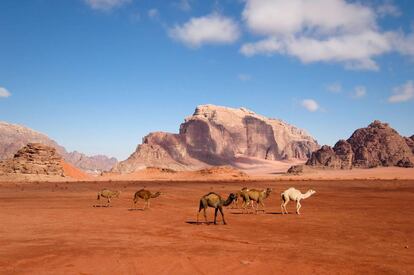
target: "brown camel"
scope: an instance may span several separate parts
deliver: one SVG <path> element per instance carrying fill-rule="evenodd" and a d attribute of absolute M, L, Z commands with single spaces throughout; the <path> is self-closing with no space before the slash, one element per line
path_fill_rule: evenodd
<path fill-rule="evenodd" d="M 236 197 L 233 201 L 232 203 L 232 207 L 230 208 L 236 208 L 236 209 L 240 208 L 240 207 L 239 203 L 244 201 L 245 193 L 250 190 L 246 187 L 243 187 L 243 188 L 235 193 Z"/>
<path fill-rule="evenodd" d="M 119 198 L 120 192 L 121 191 L 112 191 L 106 188 L 97 193 L 97 200 L 101 201 L 100 200 L 101 196 L 102 197 L 107 199 L 107 207 L 110 206 L 111 200 L 111 198 Z"/>
<path fill-rule="evenodd" d="M 217 216 L 217 212 L 220 211 L 222 218 L 223 224 L 226 224 L 223 211 L 223 206 L 227 206 L 231 204 L 232 202 L 236 197 L 235 193 L 230 193 L 227 199 L 225 200 L 219 195 L 213 192 L 211 192 L 201 197 L 199 205 L 199 209 L 197 213 L 197 225 L 199 221 L 199 214 L 202 209 L 204 213 L 205 222 L 208 223 L 207 220 L 206 210 L 209 206 L 215 209 L 214 224 L 218 224 L 216 222 Z"/>
<path fill-rule="evenodd" d="M 150 208 L 150 204 L 149 200 L 152 198 L 155 198 L 161 195 L 161 192 L 152 193 L 149 191 L 144 189 L 140 189 L 142 190 L 137 191 L 134 196 L 133 203 L 134 203 L 132 208 L 136 208 L 136 205 L 139 199 L 143 199 L 145 203 L 144 204 L 143 210 L 145 210 L 146 206 L 149 208 Z"/>
<path fill-rule="evenodd" d="M 243 198 L 244 201 L 243 206 L 243 211 L 246 210 L 248 205 L 251 204 L 251 206 L 255 211 L 256 215 L 259 210 L 259 208 L 260 204 L 262 206 L 262 210 L 260 211 L 265 211 L 264 199 L 265 199 L 271 194 L 272 190 L 271 188 L 266 188 L 268 189 L 264 190 L 251 189 L 245 192 L 244 191 Z M 256 209 L 254 209 L 254 202 L 256 202 Z"/>

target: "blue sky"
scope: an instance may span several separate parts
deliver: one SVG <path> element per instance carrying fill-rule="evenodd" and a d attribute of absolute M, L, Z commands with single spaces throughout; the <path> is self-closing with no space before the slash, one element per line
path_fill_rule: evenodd
<path fill-rule="evenodd" d="M 266 116 L 278 118 L 305 129 L 315 137 L 319 143 L 333 145 L 338 139 L 349 137 L 355 129 L 365 126 L 375 119 L 386 121 L 403 135 L 414 135 L 414 126 L 412 122 L 414 90 L 414 1 L 394 1 L 296 0 L 288 1 L 274 0 L 172 1 L 140 0 L 29 0 L 25 1 L 1 0 L 0 6 L 0 120 L 24 125 L 47 134 L 68 149 L 93 154 L 101 153 L 123 159 L 129 156 L 147 133 L 158 130 L 176 133 L 184 118 L 192 113 L 197 105 L 206 103 L 234 107 L 246 107 Z"/>

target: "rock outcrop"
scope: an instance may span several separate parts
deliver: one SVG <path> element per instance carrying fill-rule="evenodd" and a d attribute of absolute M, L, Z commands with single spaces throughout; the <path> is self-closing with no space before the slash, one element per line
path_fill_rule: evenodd
<path fill-rule="evenodd" d="M 58 154 L 62 156 L 65 161 L 85 171 L 91 172 L 95 172 L 109 171 L 118 161 L 114 158 L 110 158 L 106 156 L 87 156 L 78 152 L 67 152 L 65 148 L 61 146 L 53 140 L 43 134 L 22 126 L 4 122 L 0 122 L 0 160 L 11 159 L 17 151 L 28 143 L 40 143 L 55 148 Z"/>
<path fill-rule="evenodd" d="M 211 105 L 202 105 L 197 107 L 193 115 L 187 118 L 181 126 L 178 134 L 159 132 L 151 133 L 143 138 L 143 142 L 128 159 L 119 163 L 113 170 L 114 172 L 129 173 L 150 166 L 171 168 L 177 170 L 193 169 L 213 165 L 232 165 L 235 157 L 240 156 L 251 157 L 269 160 L 296 159 L 307 159 L 313 151 L 319 148 L 317 142 L 303 130 L 276 119 L 270 119 L 243 108 L 236 109 Z"/>
<path fill-rule="evenodd" d="M 414 135 L 410 136 L 412 137 L 405 137 L 405 139 L 407 144 L 410 148 L 413 154 L 414 154 Z"/>
<path fill-rule="evenodd" d="M 367 127 L 356 130 L 348 140 L 341 140 L 337 142 L 333 148 L 325 145 L 320 149 L 314 152 L 306 164 L 312 166 L 321 166 L 342 169 L 349 169 L 353 167 L 366 168 L 381 166 L 391 166 L 412 167 L 412 162 L 413 154 L 412 150 L 407 143 L 406 138 L 402 137 L 392 128 L 386 123 L 376 120 Z"/>
<path fill-rule="evenodd" d="M 30 143 L 23 147 L 17 152 L 12 159 L 6 160 L 0 162 L 0 171 L 4 174 L 26 174 L 45 175 L 49 175 L 64 176 L 63 161 L 62 157 L 58 154 L 55 148 L 38 143 Z"/>

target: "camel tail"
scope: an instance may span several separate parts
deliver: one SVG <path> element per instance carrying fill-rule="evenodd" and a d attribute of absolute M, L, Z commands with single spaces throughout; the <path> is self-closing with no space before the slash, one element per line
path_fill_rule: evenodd
<path fill-rule="evenodd" d="M 284 193 L 281 193 L 281 201 L 284 202 L 285 202 L 285 200 Z"/>
<path fill-rule="evenodd" d="M 100 200 L 100 193 L 98 193 L 97 198 L 97 200 Z"/>

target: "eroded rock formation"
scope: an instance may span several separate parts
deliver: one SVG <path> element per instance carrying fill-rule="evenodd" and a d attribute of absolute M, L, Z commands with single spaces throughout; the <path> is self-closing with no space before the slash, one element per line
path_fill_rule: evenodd
<path fill-rule="evenodd" d="M 17 152 L 12 159 L 6 160 L 0 162 L 0 171 L 4 174 L 25 174 L 48 175 L 53 175 L 64 176 L 63 161 L 62 157 L 58 154 L 55 148 L 38 143 L 29 143 Z"/>
<path fill-rule="evenodd" d="M 334 168 L 349 169 L 353 167 L 368 168 L 380 166 L 391 166 L 412 167 L 412 163 L 413 153 L 407 142 L 407 138 L 402 137 L 392 128 L 386 123 L 376 120 L 367 127 L 356 130 L 348 140 L 341 140 L 337 142 L 333 148 L 326 145 L 314 152 L 307 162 L 307 165 L 314 166 L 322 166 Z"/>
<path fill-rule="evenodd" d="M 159 132 L 151 133 L 143 138 L 143 142 L 128 159 L 119 163 L 113 170 L 114 172 L 129 173 L 150 166 L 165 167 L 180 170 L 202 167 L 212 165 L 231 165 L 237 155 L 271 160 L 292 159 L 307 159 L 313 151 L 319 148 L 317 142 L 303 130 L 276 119 L 270 119 L 243 108 L 236 109 L 211 105 L 202 105 L 197 107 L 193 115 L 185 119 L 185 123 L 181 124 L 179 134 L 174 134 Z"/>

